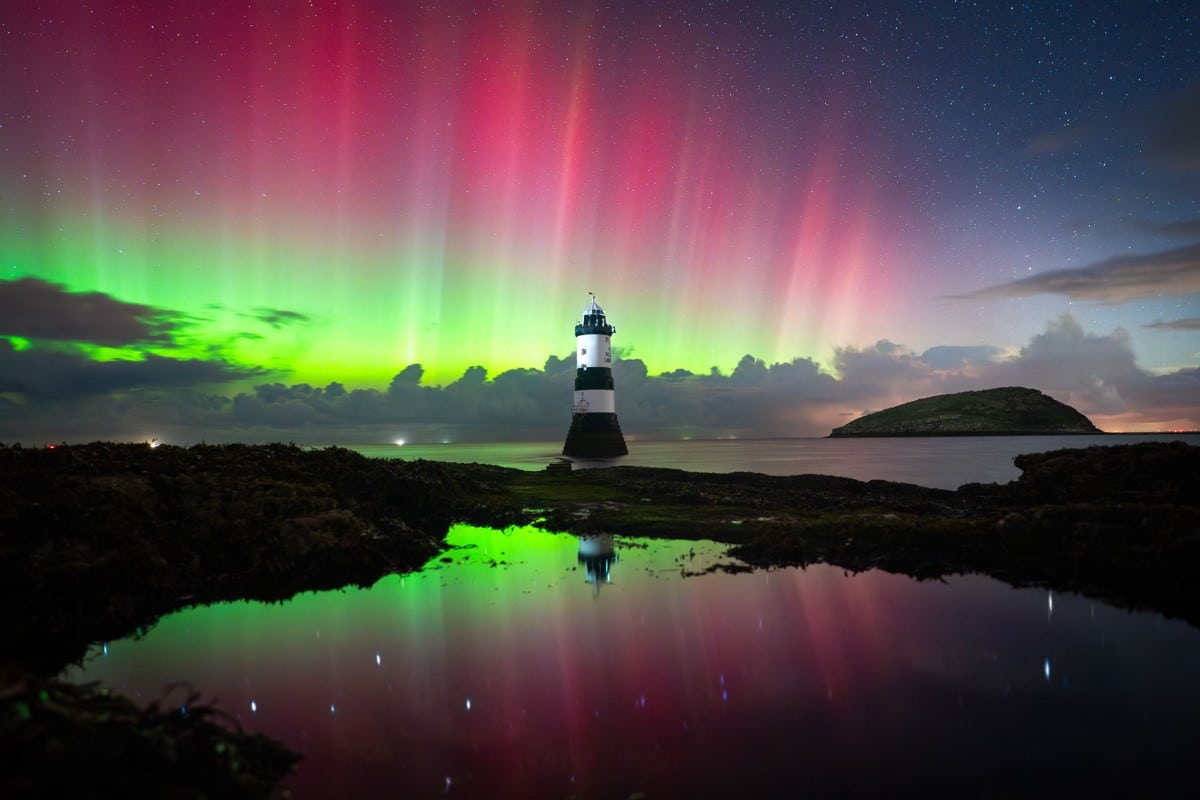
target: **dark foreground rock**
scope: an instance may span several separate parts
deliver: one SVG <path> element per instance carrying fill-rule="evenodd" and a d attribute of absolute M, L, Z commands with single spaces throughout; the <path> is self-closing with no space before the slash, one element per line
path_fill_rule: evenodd
<path fill-rule="evenodd" d="M 6 768 L 0 780 L 0 797 L 61 797 L 254 798 L 268 796 L 280 781 L 289 774 L 301 757 L 263 735 L 243 733 L 222 711 L 202 703 L 194 693 L 181 695 L 169 709 L 153 704 L 145 708 L 93 686 L 75 686 L 27 674 L 0 674 L 0 736 Z"/>
<path fill-rule="evenodd" d="M 441 550 L 448 525 L 458 520 L 500 526 L 539 519 L 548 530 L 653 537 L 716 539 L 734 545 L 733 554 L 759 568 L 827 562 L 852 570 L 879 568 L 927 579 L 957 573 L 984 573 L 1012 583 L 1081 592 L 1123 607 L 1155 610 L 1200 626 L 1200 492 L 1200 449 L 1181 443 L 1155 443 L 1081 449 L 1018 457 L 1022 478 L 1006 485 L 966 485 L 953 492 L 905 484 L 811 475 L 780 477 L 747 473 L 709 474 L 632 467 L 536 473 L 477 465 L 373 460 L 336 447 L 315 452 L 285 445 L 174 448 L 98 443 L 43 450 L 0 446 L 0 658 L 16 687 L 48 682 L 5 710 L 3 751 L 19 745 L 36 719 L 54 727 L 41 704 L 76 702 L 80 718 L 103 700 L 48 679 L 97 641 L 121 638 L 153 624 L 160 615 L 197 603 L 243 598 L 282 599 L 303 590 L 372 583 L 385 574 L 416 569 Z M 57 751 L 63 770 L 85 757 L 67 746 Z M 12 708 L 25 708 L 29 715 L 10 720 Z"/>

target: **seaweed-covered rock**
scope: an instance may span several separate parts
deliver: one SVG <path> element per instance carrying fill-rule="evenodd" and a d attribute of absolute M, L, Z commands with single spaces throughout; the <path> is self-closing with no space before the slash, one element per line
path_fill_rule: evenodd
<path fill-rule="evenodd" d="M 0 676 L 0 741 L 3 745 L 0 797 L 58 797 L 255 798 L 267 798 L 302 758 L 264 735 L 242 733 L 236 722 L 189 691 L 175 697 L 170 707 L 152 704 L 145 709 L 93 685 L 79 686 L 12 671 Z"/>
<path fill-rule="evenodd" d="M 1115 446 L 1099 446 L 1020 455 L 1013 462 L 1023 472 L 1018 480 L 1009 486 L 1002 496 L 1025 502 L 1075 502 L 1088 501 L 1148 503 L 1168 503 L 1192 506 L 1200 505 L 1200 448 L 1178 442 L 1152 442 Z"/>

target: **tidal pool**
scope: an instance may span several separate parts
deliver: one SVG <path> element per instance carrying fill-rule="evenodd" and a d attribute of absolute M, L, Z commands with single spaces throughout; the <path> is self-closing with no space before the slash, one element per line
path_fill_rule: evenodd
<path fill-rule="evenodd" d="M 456 526 L 448 536 L 452 549 L 417 573 L 385 578 L 370 589 L 307 593 L 280 604 L 236 602 L 191 609 L 165 617 L 142 638 L 99 645 L 66 679 L 97 682 L 142 702 L 183 703 L 187 691 L 166 686 L 184 681 L 243 725 L 278 739 L 306 756 L 289 786 L 297 797 L 360 796 L 530 798 L 706 797 L 922 794 L 940 796 L 1190 795 L 1199 711 L 1200 630 L 1155 615 L 1129 613 L 1075 596 L 1020 589 L 978 576 L 926 583 L 877 571 L 852 575 L 831 567 L 703 574 L 711 565 L 735 563 L 718 543 L 597 538 Z"/>

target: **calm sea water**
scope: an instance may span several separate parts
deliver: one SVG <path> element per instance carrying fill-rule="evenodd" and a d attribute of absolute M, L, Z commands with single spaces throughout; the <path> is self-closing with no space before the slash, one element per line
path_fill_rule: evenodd
<path fill-rule="evenodd" d="M 1059 449 L 1153 441 L 1183 440 L 1200 445 L 1200 434 L 1130 434 L 1126 435 L 984 437 L 917 437 L 911 438 L 742 440 L 628 441 L 630 455 L 612 460 L 573 460 L 577 467 L 624 465 L 678 468 L 691 471 L 716 472 L 750 471 L 776 475 L 816 473 L 849 477 L 861 480 L 881 479 L 949 489 L 971 482 L 1007 482 L 1020 476 L 1012 461 L 1015 455 Z M 360 445 L 351 448 L 371 457 L 435 460 L 464 463 L 476 462 L 538 471 L 561 456 L 562 441 L 524 443 Z"/>
<path fill-rule="evenodd" d="M 449 560 L 435 559 L 420 573 L 386 578 L 370 589 L 303 594 L 284 604 L 230 603 L 189 610 L 166 617 L 142 639 L 103 644 L 67 678 L 101 683 L 144 702 L 184 702 L 164 686 L 186 680 L 251 730 L 278 738 L 307 756 L 290 785 L 296 797 L 628 798 L 640 791 L 650 798 L 885 796 L 986 797 L 1190 797 L 1195 784 L 1195 732 L 1200 706 L 1200 630 L 1153 615 L 1127 613 L 1075 596 L 1012 587 L 976 576 L 924 583 L 876 571 L 850 576 L 829 566 L 687 577 L 727 558 L 716 543 L 590 539 L 520 529 L 499 531 L 461 526 L 451 530 Z"/>

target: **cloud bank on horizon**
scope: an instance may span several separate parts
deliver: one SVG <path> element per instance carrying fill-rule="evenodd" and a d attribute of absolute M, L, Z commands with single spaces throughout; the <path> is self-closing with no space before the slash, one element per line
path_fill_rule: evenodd
<path fill-rule="evenodd" d="M 0 441 L 105 437 L 333 441 L 560 436 L 570 399 L 572 327 L 588 290 L 596 290 L 618 328 L 618 404 L 628 436 L 819 435 L 861 413 L 931 394 L 1001 385 L 1031 385 L 1075 406 L 1105 430 L 1200 429 L 1200 192 L 1200 9 L 1193 2 L 1053 4 L 845 3 L 506 2 L 323 0 L 301 5 L 47 0 L 2 10 L 0 18 Z"/>
<path fill-rule="evenodd" d="M 35 279 L 0 282 L 0 311 L 37 308 L 36 320 L 24 311 L 0 316 L 0 337 L 21 336 L 21 347 L 0 338 L 0 441 L 26 442 L 156 438 L 177 443 L 287 440 L 317 444 L 425 441 L 555 439 L 567 430 L 575 358 L 550 355 L 540 369 L 512 369 L 490 377 L 483 366 L 469 367 L 458 379 L 441 386 L 423 384 L 424 368 L 414 363 L 397 372 L 386 388 L 348 389 L 339 381 L 322 386 L 274 381 L 264 368 L 231 363 L 218 352 L 205 359 L 171 355 L 173 336 L 186 336 L 186 326 L 167 311 L 127 303 L 95 293 L 80 295 Z M 1053 320 L 1014 355 L 989 346 L 938 346 L 919 353 L 885 339 L 868 348 L 840 347 L 828 367 L 806 358 L 771 364 L 747 354 L 728 375 L 714 367 L 706 374 L 680 369 L 652 375 L 640 359 L 619 356 L 613 365 L 622 423 L 631 438 L 815 436 L 862 414 L 922 396 L 1007 385 L 1032 386 L 1074 406 L 1108 430 L 1200 429 L 1200 368 L 1154 374 L 1138 367 L 1125 331 L 1092 336 L 1070 315 Z M 98 360 L 90 350 L 93 343 L 125 343 L 124 356 Z M 257 315 L 295 322 L 293 313 L 275 308 Z"/>

